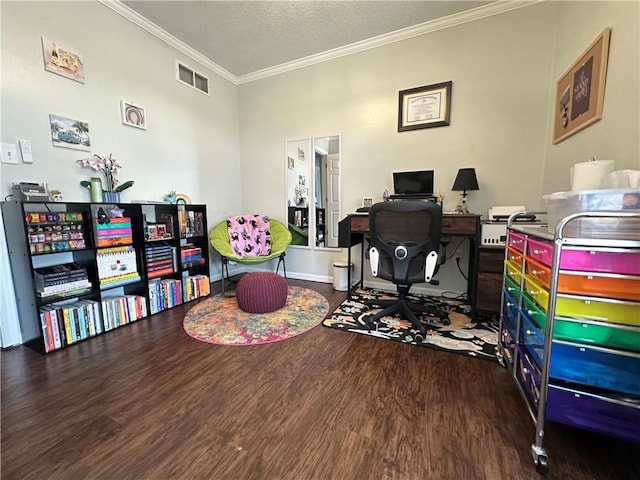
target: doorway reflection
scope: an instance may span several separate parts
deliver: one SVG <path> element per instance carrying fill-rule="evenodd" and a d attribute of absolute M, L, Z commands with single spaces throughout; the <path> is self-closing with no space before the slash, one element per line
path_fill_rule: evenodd
<path fill-rule="evenodd" d="M 286 141 L 287 184 L 287 211 L 288 227 L 292 234 L 292 246 L 323 248 L 338 248 L 338 223 L 340 219 L 340 135 L 327 136 Z"/>

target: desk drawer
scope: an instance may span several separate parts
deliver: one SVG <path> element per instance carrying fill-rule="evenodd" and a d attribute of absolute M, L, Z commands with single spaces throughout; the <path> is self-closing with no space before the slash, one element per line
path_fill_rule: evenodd
<path fill-rule="evenodd" d="M 504 269 L 504 261 L 505 257 L 504 248 L 492 248 L 480 247 L 479 251 L 478 270 L 480 272 L 490 272 L 502 274 Z"/>
<path fill-rule="evenodd" d="M 350 217 L 350 224 L 351 232 L 362 232 L 369 233 L 369 215 L 355 215 Z"/>
<path fill-rule="evenodd" d="M 478 231 L 480 216 L 448 215 L 443 215 L 442 222 L 442 233 L 446 235 L 476 235 Z"/>

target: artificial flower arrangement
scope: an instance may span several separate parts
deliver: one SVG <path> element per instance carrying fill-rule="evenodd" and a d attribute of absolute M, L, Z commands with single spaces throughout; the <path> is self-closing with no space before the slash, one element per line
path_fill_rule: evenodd
<path fill-rule="evenodd" d="M 82 159 L 77 161 L 82 167 L 91 169 L 103 173 L 106 184 L 102 186 L 105 192 L 114 192 L 119 193 L 134 185 L 134 181 L 130 180 L 120 184 L 117 176 L 122 166 L 114 156 L 110 154 L 104 158 L 94 153 L 93 157 Z M 87 188 L 91 188 L 91 185 L 89 181 L 80 181 L 81 185 Z"/>

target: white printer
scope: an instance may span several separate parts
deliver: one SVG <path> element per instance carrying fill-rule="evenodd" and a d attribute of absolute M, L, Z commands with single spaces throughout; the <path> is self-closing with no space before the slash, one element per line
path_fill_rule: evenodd
<path fill-rule="evenodd" d="M 488 220 L 482 222 L 481 227 L 481 245 L 506 245 L 507 223 L 509 217 L 514 213 L 525 210 L 525 206 L 495 206 L 489 209 Z M 523 217 L 518 217 L 518 223 L 533 224 L 540 224 L 539 220 L 536 219 L 535 214 Z"/>

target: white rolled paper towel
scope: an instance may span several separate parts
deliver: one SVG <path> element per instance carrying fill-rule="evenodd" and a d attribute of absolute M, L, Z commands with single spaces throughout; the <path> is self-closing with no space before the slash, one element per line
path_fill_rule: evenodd
<path fill-rule="evenodd" d="M 603 179 L 606 175 L 614 170 L 615 160 L 592 160 L 590 161 L 577 163 L 572 167 L 570 172 L 571 176 L 571 191 L 601 189 L 601 184 Z"/>

